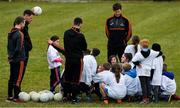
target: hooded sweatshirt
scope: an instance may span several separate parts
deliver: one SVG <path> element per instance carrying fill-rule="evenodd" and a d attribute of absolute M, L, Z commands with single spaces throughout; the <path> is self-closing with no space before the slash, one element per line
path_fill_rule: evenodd
<path fill-rule="evenodd" d="M 65 56 L 67 58 L 82 58 L 83 56 L 83 50 L 84 52 L 87 48 L 87 44 L 84 36 L 82 33 L 80 33 L 79 29 L 73 28 L 72 26 L 72 28 L 66 31 L 65 30 L 64 36 L 64 40 Z"/>
<path fill-rule="evenodd" d="M 13 62 L 18 62 L 22 60 L 25 60 L 26 57 L 25 56 L 24 41 L 24 36 L 22 32 L 18 29 L 16 28 L 12 28 L 11 32 L 9 33 L 8 34 L 8 43 L 7 47 L 8 55 L 8 59 L 12 61 Z"/>

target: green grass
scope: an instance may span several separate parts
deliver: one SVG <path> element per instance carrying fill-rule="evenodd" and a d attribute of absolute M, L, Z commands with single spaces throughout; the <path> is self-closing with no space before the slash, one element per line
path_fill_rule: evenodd
<path fill-rule="evenodd" d="M 63 34 L 65 30 L 70 28 L 72 24 L 73 19 L 77 16 L 83 17 L 84 22 L 82 30 L 85 35 L 89 48 L 97 47 L 100 48 L 101 52 L 100 56 L 97 59 L 98 63 L 102 63 L 106 61 L 107 52 L 106 47 L 107 40 L 104 31 L 105 19 L 112 15 L 111 5 L 115 2 L 107 2 L 85 3 L 53 3 L 31 2 L 15 2 L 17 3 L 0 2 L 0 80 L 1 78 L 0 85 L 1 85 L 0 92 L 0 107 L 16 107 L 20 106 L 23 107 L 28 106 L 37 107 L 41 107 L 76 106 L 86 106 L 84 107 L 93 106 L 101 107 L 105 106 L 118 107 L 116 106 L 132 107 L 130 106 L 136 107 L 140 106 L 141 107 L 147 106 L 149 107 L 154 106 L 152 107 L 166 106 L 171 107 L 180 106 L 180 101 L 174 101 L 170 103 L 165 102 L 161 102 L 157 104 L 140 105 L 137 103 L 128 103 L 126 102 L 121 105 L 116 104 L 112 103 L 108 105 L 103 105 L 101 101 L 96 101 L 92 103 L 83 102 L 80 104 L 75 105 L 53 102 L 43 103 L 39 103 L 31 102 L 20 104 L 10 103 L 6 103 L 5 100 L 7 96 L 7 84 L 9 76 L 9 66 L 7 60 L 7 53 L 6 49 L 7 41 L 7 34 L 11 28 L 14 20 L 16 16 L 22 15 L 23 10 L 37 5 L 43 8 L 43 14 L 39 16 L 35 16 L 29 30 L 30 34 L 33 44 L 33 49 L 30 54 L 30 57 L 26 73 L 24 79 L 22 83 L 22 90 L 28 92 L 33 90 L 38 91 L 45 89 L 49 89 L 49 74 L 50 74 L 46 58 L 47 40 L 51 35 L 56 34 L 60 36 L 62 45 Z M 133 34 L 138 35 L 142 38 L 147 38 L 151 40 L 151 43 L 156 42 L 160 43 L 162 47 L 163 51 L 166 56 L 166 62 L 168 65 L 168 71 L 174 71 L 177 84 L 177 94 L 180 94 L 180 72 L 179 74 L 180 66 L 180 50 L 179 52 L 180 44 L 180 6 L 180 2 L 122 2 L 123 9 L 123 13 L 131 20 L 133 29 Z"/>

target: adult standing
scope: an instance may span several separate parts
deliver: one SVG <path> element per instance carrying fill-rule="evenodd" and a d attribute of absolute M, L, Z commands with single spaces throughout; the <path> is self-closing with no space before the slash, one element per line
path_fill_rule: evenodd
<path fill-rule="evenodd" d="M 8 83 L 8 96 L 7 101 L 11 101 L 20 102 L 18 95 L 20 93 L 20 89 L 22 78 L 23 71 L 24 67 L 25 56 L 24 41 L 24 35 L 21 31 L 25 25 L 25 21 L 23 17 L 20 16 L 16 18 L 14 22 L 14 26 L 11 30 L 11 31 L 8 35 L 8 43 L 7 47 L 8 55 L 8 59 L 10 66 L 10 75 Z M 13 94 L 14 92 L 14 96 Z"/>
<path fill-rule="evenodd" d="M 26 57 L 24 63 L 24 68 L 22 76 L 22 80 L 23 79 L 26 69 L 29 57 L 29 53 L 32 49 L 33 46 L 32 45 L 31 39 L 29 33 L 29 27 L 28 26 L 32 21 L 34 15 L 33 11 L 27 9 L 27 11 L 26 9 L 23 13 L 23 17 L 25 20 L 25 27 L 21 30 L 24 35 L 24 42 L 25 56 Z"/>
<path fill-rule="evenodd" d="M 63 77 L 63 81 L 64 83 L 62 84 L 64 89 L 64 99 L 67 98 L 67 93 L 68 93 L 72 94 L 71 98 L 73 103 L 75 103 L 78 101 L 76 97 L 79 91 L 79 85 L 82 72 L 83 64 L 83 51 L 87 50 L 87 44 L 84 36 L 83 33 L 80 32 L 80 29 L 83 22 L 81 18 L 77 17 L 74 20 L 73 26 L 72 28 L 65 31 L 64 36 L 64 42 L 65 56 L 66 60 L 65 65 L 65 69 Z"/>
<path fill-rule="evenodd" d="M 26 58 L 25 65 L 26 67 L 29 57 L 29 53 L 32 49 L 33 48 L 31 40 L 29 33 L 29 26 L 28 28 L 29 25 L 32 21 L 34 15 L 33 11 L 29 10 L 25 10 L 23 13 L 23 16 L 25 20 L 25 26 L 23 30 L 22 31 L 24 35 L 24 40 L 25 54 Z"/>
<path fill-rule="evenodd" d="M 115 55 L 119 57 L 119 61 L 121 61 L 121 57 L 124 52 L 125 48 L 127 44 L 127 43 L 131 37 L 132 33 L 131 25 L 129 20 L 124 16 L 122 14 L 122 7 L 120 3 L 115 3 L 115 5 L 114 3 L 112 7 L 113 9 L 114 15 L 106 20 L 105 30 L 107 38 L 108 38 L 107 53 L 108 58 L 107 59 L 112 55 Z"/>

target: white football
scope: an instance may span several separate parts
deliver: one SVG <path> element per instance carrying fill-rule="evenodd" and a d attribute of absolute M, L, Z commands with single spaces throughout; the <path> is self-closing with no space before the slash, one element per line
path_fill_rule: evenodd
<path fill-rule="evenodd" d="M 33 11 L 35 15 L 41 15 L 42 14 L 42 10 L 41 7 L 37 6 L 36 6 L 32 8 L 32 12 Z"/>
<path fill-rule="evenodd" d="M 30 100 L 30 95 L 28 93 L 24 92 L 20 92 L 19 95 L 18 95 L 20 100 L 26 102 Z"/>
<path fill-rule="evenodd" d="M 49 96 L 49 100 L 53 100 L 54 98 L 54 94 L 51 92 L 47 93 Z"/>
<path fill-rule="evenodd" d="M 31 96 L 31 100 L 37 102 L 40 100 L 40 94 L 38 93 L 33 93 Z"/>
<path fill-rule="evenodd" d="M 32 94 L 37 93 L 38 92 L 32 91 L 30 93 L 29 91 L 30 98 Z"/>
<path fill-rule="evenodd" d="M 61 101 L 63 97 L 62 93 L 60 91 L 58 94 L 57 92 L 54 96 L 54 100 L 57 101 Z"/>
<path fill-rule="evenodd" d="M 40 101 L 43 102 L 48 102 L 49 101 L 49 97 L 48 93 L 44 93 L 40 94 Z"/>

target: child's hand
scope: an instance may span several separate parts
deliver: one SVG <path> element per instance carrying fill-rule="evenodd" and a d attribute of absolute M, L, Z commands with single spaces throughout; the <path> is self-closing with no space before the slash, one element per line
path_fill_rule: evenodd
<path fill-rule="evenodd" d="M 48 42 L 49 46 L 50 45 L 54 42 L 53 41 L 49 39 Z"/>

